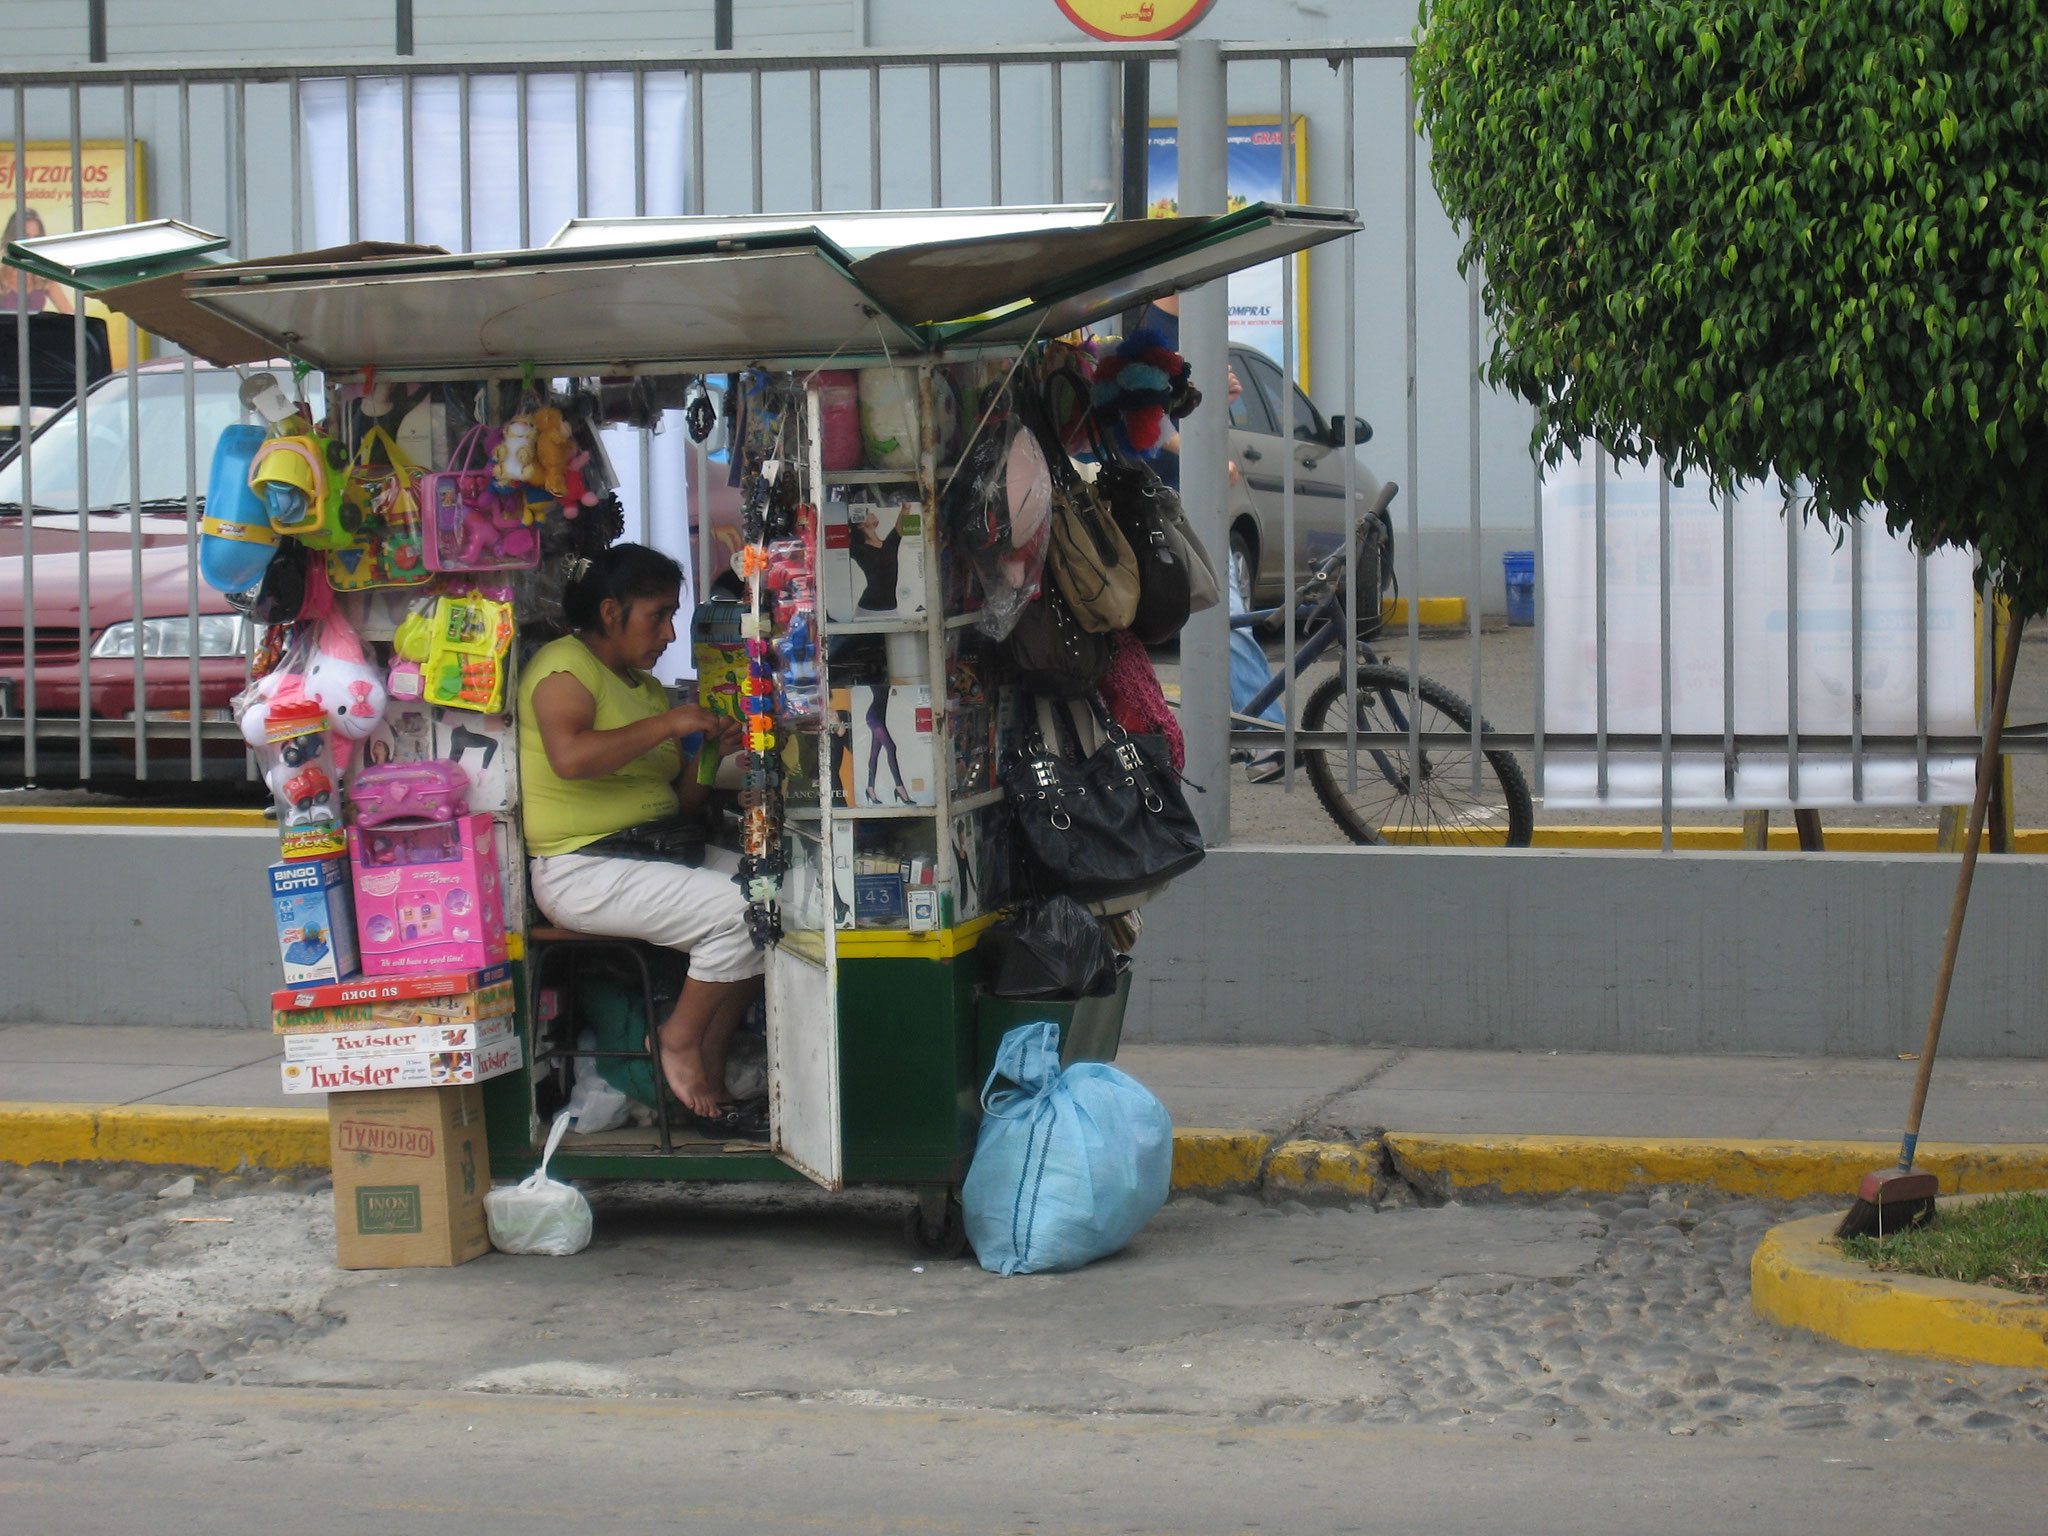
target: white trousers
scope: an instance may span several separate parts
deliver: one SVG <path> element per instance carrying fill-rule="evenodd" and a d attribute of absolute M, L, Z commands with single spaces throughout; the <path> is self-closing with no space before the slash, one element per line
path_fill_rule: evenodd
<path fill-rule="evenodd" d="M 589 856 L 579 853 L 533 858 L 530 868 L 533 893 L 542 911 L 557 925 L 584 933 L 637 939 L 689 955 L 688 977 L 717 984 L 761 976 L 766 960 L 750 939 L 745 920 L 748 903 L 732 878 L 738 867 L 737 857 L 723 849 L 710 848 L 699 868 L 670 862 Z"/>

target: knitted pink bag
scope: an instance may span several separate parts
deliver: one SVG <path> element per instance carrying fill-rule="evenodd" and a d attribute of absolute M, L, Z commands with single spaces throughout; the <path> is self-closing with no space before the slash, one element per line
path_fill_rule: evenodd
<path fill-rule="evenodd" d="M 1165 738 L 1173 768 L 1178 772 L 1185 768 L 1184 740 L 1177 717 L 1167 704 L 1146 648 L 1128 630 L 1118 630 L 1111 637 L 1115 647 L 1113 659 L 1099 691 L 1105 706 L 1116 723 L 1132 734 L 1157 734 Z"/>

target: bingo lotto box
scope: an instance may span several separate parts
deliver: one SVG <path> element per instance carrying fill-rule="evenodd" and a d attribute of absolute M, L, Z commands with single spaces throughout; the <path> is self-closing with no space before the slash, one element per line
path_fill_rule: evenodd
<path fill-rule="evenodd" d="M 434 825 L 350 828 L 357 928 L 364 975 L 379 976 L 431 971 L 477 970 L 507 959 L 492 817 L 477 813 Z"/>
<path fill-rule="evenodd" d="M 288 985 L 344 981 L 358 973 L 358 959 L 347 872 L 341 858 L 283 862 L 270 867 L 268 873 L 285 979 Z"/>

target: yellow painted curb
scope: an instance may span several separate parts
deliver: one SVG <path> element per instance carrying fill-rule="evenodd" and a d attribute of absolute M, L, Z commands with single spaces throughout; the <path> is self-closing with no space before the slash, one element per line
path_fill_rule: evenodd
<path fill-rule="evenodd" d="M 248 828 L 275 827 L 261 809 L 192 807 L 48 806 L 0 807 L 0 825 L 111 826 L 133 829 L 156 827 L 179 828 Z"/>
<path fill-rule="evenodd" d="M 1178 1190 L 1247 1190 L 1257 1187 L 1273 1138 L 1261 1132 L 1192 1128 L 1175 1130 L 1171 1186 Z"/>
<path fill-rule="evenodd" d="M 1662 831 L 1656 826 L 1560 824 L 1533 828 L 1531 846 L 1542 848 L 1660 850 Z M 1826 827 L 1825 838 L 1827 852 L 1876 853 L 1936 853 L 1937 827 Z M 1741 851 L 1744 835 L 1738 826 L 1680 826 L 1673 829 L 1673 849 L 1685 851 Z M 2013 835 L 2013 852 L 2034 854 L 2048 852 L 2048 829 L 2019 829 Z M 1798 851 L 1798 834 L 1794 826 L 1772 827 L 1767 838 L 1771 852 Z"/>
<path fill-rule="evenodd" d="M 2048 1303 L 1996 1288 L 1879 1271 L 1844 1257 L 1831 1241 L 1839 1214 L 1813 1217 L 1775 1227 L 1767 1233 L 1752 1259 L 1752 1303 L 1757 1315 L 1777 1324 L 1808 1329 L 1856 1348 L 1885 1350 L 1962 1362 L 2037 1369 L 2048 1368 Z"/>
<path fill-rule="evenodd" d="M 1420 627 L 1442 627 L 1465 625 L 1467 612 L 1466 600 L 1462 597 L 1422 597 L 1418 604 L 1417 621 Z M 1383 601 L 1383 623 L 1391 625 L 1405 625 L 1408 620 L 1407 598 L 1398 598 Z"/>
<path fill-rule="evenodd" d="M 1300 1140 L 1286 1142 L 1277 1147 L 1267 1165 L 1263 1187 L 1270 1194 L 1300 1198 L 1332 1194 L 1373 1199 L 1381 1190 L 1382 1143 L 1375 1139 L 1356 1144 Z"/>
<path fill-rule="evenodd" d="M 1789 1200 L 1837 1193 L 1847 1199 L 1864 1173 L 1896 1161 L 1896 1143 L 1686 1138 L 1596 1138 L 1549 1136 L 1388 1133 L 1384 1141 L 1402 1177 L 1447 1199 L 1464 1194 L 1558 1195 L 1575 1192 L 1608 1193 L 1654 1185 L 1703 1185 L 1731 1195 Z M 1915 1166 L 1938 1174 L 1944 1193 L 1992 1193 L 2048 1186 L 2048 1144 L 1921 1144 Z"/>
<path fill-rule="evenodd" d="M 101 1106 L 74 1104 L 0 1103 L 0 1161 L 15 1163 L 98 1161 L 139 1162 L 233 1170 L 243 1166 L 274 1168 L 326 1167 L 329 1163 L 327 1113 L 321 1108 L 244 1109 L 195 1106 Z"/>

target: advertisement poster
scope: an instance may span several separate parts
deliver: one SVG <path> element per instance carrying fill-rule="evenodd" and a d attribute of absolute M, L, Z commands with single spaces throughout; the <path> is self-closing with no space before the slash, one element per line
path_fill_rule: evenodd
<path fill-rule="evenodd" d="M 1306 202 L 1308 185 L 1306 117 L 1294 118 L 1295 163 L 1292 190 L 1287 185 L 1284 135 L 1278 117 L 1232 118 L 1227 131 L 1226 195 L 1232 212 L 1253 202 Z M 1283 358 L 1283 258 L 1233 275 L 1228 280 L 1230 341 L 1262 352 L 1279 364 Z M 1148 131 L 1148 209 L 1150 217 L 1170 217 L 1179 213 L 1177 127 L 1171 123 L 1154 123 Z M 1305 390 L 1311 387 L 1306 251 L 1295 256 L 1296 344 L 1297 379 Z"/>
<path fill-rule="evenodd" d="M 24 164 L 13 143 L 0 143 L 0 209 L 5 211 L 5 241 L 78 230 L 72 182 L 72 156 L 69 141 L 29 142 Z M 130 215 L 127 155 L 120 140 L 84 141 L 80 157 L 83 227 L 90 229 L 112 227 L 147 218 L 143 143 L 134 145 L 136 178 L 134 212 Z M 31 276 L 28 280 L 30 311 L 75 313 L 76 292 L 68 287 Z M 108 319 L 111 362 L 117 370 L 128 361 L 128 323 L 113 317 L 99 300 L 87 300 L 87 314 Z M 10 268 L 0 275 L 0 310 L 13 310 L 20 301 L 18 275 Z M 26 218 L 18 205 L 17 177 L 26 185 Z"/>

